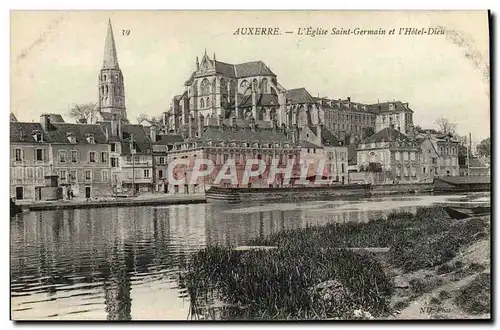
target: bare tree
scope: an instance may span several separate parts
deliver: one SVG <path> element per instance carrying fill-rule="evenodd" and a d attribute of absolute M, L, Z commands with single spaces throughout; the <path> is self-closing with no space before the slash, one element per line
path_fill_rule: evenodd
<path fill-rule="evenodd" d="M 144 120 L 149 120 L 149 116 L 145 113 L 140 113 L 136 118 L 138 123 L 139 123 Z"/>
<path fill-rule="evenodd" d="M 448 133 L 454 135 L 456 132 L 456 124 L 450 122 L 447 118 L 442 117 L 438 119 L 435 122 L 438 127 L 438 128 L 441 133 L 448 134 Z"/>
<path fill-rule="evenodd" d="M 70 108 L 69 112 L 69 116 L 77 120 L 85 118 L 86 119 L 92 121 L 92 120 L 97 113 L 98 112 L 98 108 L 96 103 L 88 102 L 90 103 L 79 104 L 75 104 Z"/>

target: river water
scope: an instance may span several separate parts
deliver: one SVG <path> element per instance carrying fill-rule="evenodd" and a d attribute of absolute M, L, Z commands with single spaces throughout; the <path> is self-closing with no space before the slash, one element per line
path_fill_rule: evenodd
<path fill-rule="evenodd" d="M 337 201 L 321 201 L 297 203 L 245 204 L 232 205 L 208 204 L 67 210 L 32 212 L 20 215 L 10 221 L 11 251 L 11 310 L 13 319 L 37 319 L 104 320 L 108 319 L 133 320 L 169 319 L 187 320 L 189 312 L 189 299 L 185 290 L 178 287 L 177 280 L 178 269 L 192 253 L 209 244 L 222 244 L 245 245 L 250 239 L 267 235 L 285 229 L 336 222 L 361 222 L 386 215 L 394 211 L 404 211 L 415 212 L 418 207 L 457 199 L 461 196 L 439 196 L 390 197 Z"/>

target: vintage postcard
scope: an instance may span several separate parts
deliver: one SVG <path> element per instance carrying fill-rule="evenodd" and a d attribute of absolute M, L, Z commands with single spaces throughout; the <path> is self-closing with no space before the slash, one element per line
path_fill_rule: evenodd
<path fill-rule="evenodd" d="M 490 68 L 490 15 L 488 11 L 11 11 L 10 227 L 11 320 L 355 320 L 491 319 L 490 232 L 491 225 Z"/>

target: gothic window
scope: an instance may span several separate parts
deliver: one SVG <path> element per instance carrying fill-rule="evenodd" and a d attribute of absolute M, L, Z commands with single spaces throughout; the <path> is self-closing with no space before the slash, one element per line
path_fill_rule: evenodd
<path fill-rule="evenodd" d="M 266 78 L 265 77 L 262 81 L 262 93 L 263 93 L 267 94 L 268 92 L 268 82 Z"/>
<path fill-rule="evenodd" d="M 210 107 L 211 106 L 210 102 L 210 98 L 207 97 L 206 102 L 207 107 Z"/>
<path fill-rule="evenodd" d="M 108 87 L 106 84 L 105 89 L 105 94 L 108 94 Z"/>
<path fill-rule="evenodd" d="M 107 79 L 107 77 L 105 73 L 103 76 L 103 80 L 106 81 Z"/>
<path fill-rule="evenodd" d="M 258 82 L 256 78 L 254 78 L 253 81 L 253 87 L 256 92 L 258 88 Z"/>
<path fill-rule="evenodd" d="M 200 101 L 200 108 L 204 108 L 205 107 L 205 103 L 203 98 L 201 98 Z"/>
<path fill-rule="evenodd" d="M 209 93 L 209 88 L 210 88 L 208 79 L 205 78 L 201 83 L 200 87 L 201 91 L 201 95 L 208 95 Z"/>
<path fill-rule="evenodd" d="M 104 86 L 101 86 L 101 94 L 104 94 Z"/>
<path fill-rule="evenodd" d="M 216 83 L 217 79 L 215 77 L 212 83 L 212 92 L 215 93 L 216 91 Z"/>

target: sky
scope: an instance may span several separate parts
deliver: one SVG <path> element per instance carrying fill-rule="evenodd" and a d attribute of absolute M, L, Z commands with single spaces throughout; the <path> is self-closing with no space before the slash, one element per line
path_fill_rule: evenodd
<path fill-rule="evenodd" d="M 262 59 L 277 76 L 278 82 L 287 89 L 305 87 L 312 95 L 337 99 L 351 97 L 351 101 L 369 104 L 394 100 L 406 101 L 414 111 L 415 125 L 433 128 L 437 118 L 444 117 L 457 124 L 458 133 L 464 135 L 470 133 L 476 142 L 490 135 L 489 62 L 488 16 L 486 11 L 434 11 L 403 12 L 399 11 L 243 11 L 239 12 L 197 11 L 12 11 L 11 17 L 11 111 L 21 121 L 38 121 L 41 113 L 60 113 L 69 121 L 67 114 L 72 105 L 98 101 L 97 78 L 102 65 L 108 18 L 112 21 L 120 67 L 124 75 L 127 113 L 132 122 L 140 112 L 156 117 L 169 107 L 172 97 L 184 91 L 184 82 L 195 68 L 196 56 L 202 58 L 205 48 L 211 58 L 215 52 L 217 60 L 234 64 Z M 396 30 L 396 35 L 325 35 L 312 37 L 297 34 L 298 29 L 308 27 L 326 29 L 373 29 Z M 234 35 L 234 30 L 244 27 L 278 27 L 283 34 L 275 36 Z M 399 28 L 430 28 L 443 27 L 444 35 L 398 35 Z M 130 30 L 130 35 L 123 35 L 122 30 Z"/>

